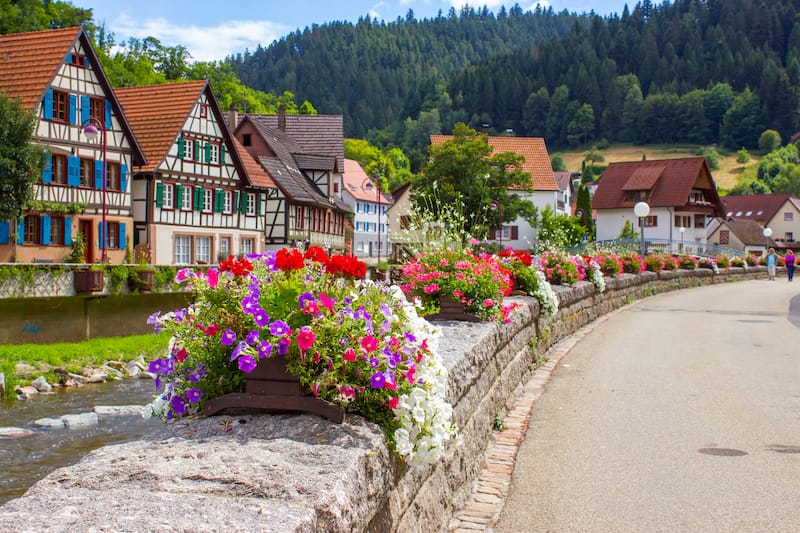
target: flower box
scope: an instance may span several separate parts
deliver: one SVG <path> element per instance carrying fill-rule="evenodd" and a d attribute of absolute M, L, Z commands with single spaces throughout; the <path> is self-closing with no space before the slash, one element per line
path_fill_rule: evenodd
<path fill-rule="evenodd" d="M 104 274 L 103 270 L 83 269 L 85 270 L 77 270 L 73 272 L 75 292 L 79 293 L 100 292 L 104 289 Z"/>
<path fill-rule="evenodd" d="M 152 291 L 155 285 L 155 270 L 147 269 L 138 268 L 130 271 L 128 282 L 129 289 L 143 292 Z"/>
<path fill-rule="evenodd" d="M 439 294 L 439 301 L 440 311 L 437 313 L 426 317 L 430 320 L 449 320 L 473 322 L 478 322 L 481 320 L 476 316 L 466 312 L 465 307 L 463 303 L 452 298 Z"/>

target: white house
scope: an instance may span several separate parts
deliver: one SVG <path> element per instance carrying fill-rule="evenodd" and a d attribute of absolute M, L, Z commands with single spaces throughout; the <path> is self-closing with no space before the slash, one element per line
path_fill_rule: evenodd
<path fill-rule="evenodd" d="M 392 198 L 379 193 L 372 180 L 365 172 L 357 161 L 345 159 L 343 179 L 344 183 L 342 199 L 354 209 L 354 221 L 353 254 L 362 259 L 370 258 L 376 262 L 388 260 L 392 254 L 391 239 L 389 222 L 387 211 L 392 205 Z"/>

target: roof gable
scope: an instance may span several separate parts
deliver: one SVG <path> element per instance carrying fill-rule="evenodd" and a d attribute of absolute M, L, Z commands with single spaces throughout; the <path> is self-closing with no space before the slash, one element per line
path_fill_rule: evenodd
<path fill-rule="evenodd" d="M 731 217 L 735 219 L 751 219 L 756 221 L 765 222 L 771 220 L 783 207 L 788 202 L 797 209 L 797 199 L 790 194 L 752 194 L 754 195 L 732 196 L 727 196 L 722 198 L 723 211 L 726 217 Z"/>
<path fill-rule="evenodd" d="M 243 116 L 248 118 L 254 123 L 270 129 L 273 133 L 277 132 L 292 141 L 282 141 L 291 154 L 302 154 L 307 157 L 312 155 L 333 157 L 335 161 L 334 171 L 343 173 L 344 165 L 344 148 L 343 143 L 344 135 L 342 115 L 311 115 L 289 114 L 275 115 L 261 114 L 247 114 Z M 285 124 L 283 130 L 278 126 L 281 121 Z"/>
<path fill-rule="evenodd" d="M 525 158 L 521 169 L 532 176 L 532 185 L 535 191 L 557 191 L 559 188 L 554 175 L 544 139 L 539 137 L 509 137 L 487 136 L 487 142 L 492 149 L 492 153 L 512 152 Z M 453 139 L 453 135 L 430 135 L 431 145 L 438 146 Z"/>
<path fill-rule="evenodd" d="M 374 185 L 368 188 L 364 185 L 368 179 L 372 184 L 372 179 L 368 176 L 359 163 L 356 160 L 344 159 L 344 171 L 343 175 L 344 189 L 355 199 L 361 201 L 378 202 L 378 192 Z M 392 198 L 382 194 L 379 201 L 387 206 L 393 202 Z"/>

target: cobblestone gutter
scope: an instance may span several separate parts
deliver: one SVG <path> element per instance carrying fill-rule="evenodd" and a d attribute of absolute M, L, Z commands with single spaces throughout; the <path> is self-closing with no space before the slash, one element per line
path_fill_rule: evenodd
<path fill-rule="evenodd" d="M 426 532 L 447 530 L 454 511 L 470 496 L 475 481 L 486 462 L 495 416 L 507 411 L 535 370 L 537 360 L 548 355 L 548 348 L 596 318 L 637 299 L 662 292 L 701 285 L 766 277 L 766 268 L 728 269 L 717 275 L 705 270 L 623 276 L 618 279 L 606 279 L 606 292 L 597 293 L 593 284 L 583 282 L 573 287 L 556 287 L 561 309 L 555 317 L 540 318 L 536 300 L 520 298 L 526 304 L 508 325 L 444 322 L 440 352 L 450 373 L 449 401 L 453 402 L 459 433 L 442 462 L 423 468 L 408 468 L 389 453 L 379 428 L 356 417 L 348 417 L 341 426 L 311 415 L 227 415 L 172 423 L 139 441 L 104 447 L 89 454 L 78 464 L 53 472 L 22 496 L 0 507 L 0 531 L 40 531 L 63 532 L 88 531 L 226 531 L 268 532 L 376 531 Z"/>

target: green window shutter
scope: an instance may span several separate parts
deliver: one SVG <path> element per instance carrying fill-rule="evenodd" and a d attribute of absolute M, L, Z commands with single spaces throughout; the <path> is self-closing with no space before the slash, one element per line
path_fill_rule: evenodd
<path fill-rule="evenodd" d="M 178 143 L 178 158 L 183 158 L 185 154 L 185 140 L 182 135 L 178 140 L 177 145 Z"/>
<path fill-rule="evenodd" d="M 40 241 L 42 245 L 49 245 L 51 241 L 50 239 L 51 235 L 51 218 L 47 215 L 41 215 L 39 221 L 40 219 Z"/>
<path fill-rule="evenodd" d="M 216 189 L 214 196 L 214 212 L 220 213 L 223 212 L 224 206 L 224 190 L 220 189 Z"/>
<path fill-rule="evenodd" d="M 182 192 L 183 186 L 180 184 L 175 184 L 175 195 L 173 201 L 173 207 L 177 209 L 182 209 Z"/>
<path fill-rule="evenodd" d="M 127 245 L 126 224 L 121 222 L 118 226 L 119 226 L 119 249 L 126 249 Z"/>
<path fill-rule="evenodd" d="M 235 191 L 234 196 L 232 208 L 232 212 L 235 213 L 237 209 L 240 205 L 240 191 Z"/>
<path fill-rule="evenodd" d="M 244 192 L 241 195 L 240 213 L 245 214 L 247 213 L 247 208 L 248 194 Z"/>
<path fill-rule="evenodd" d="M 211 143 L 206 141 L 205 146 L 205 160 L 206 164 L 211 162 Z"/>
<path fill-rule="evenodd" d="M 201 141 L 195 139 L 194 144 L 194 160 L 196 161 L 200 161 L 201 159 L 201 153 L 202 145 Z"/>
<path fill-rule="evenodd" d="M 156 207 L 161 208 L 163 205 L 163 193 L 164 185 L 162 181 L 157 181 L 156 184 L 155 199 L 155 203 Z"/>
<path fill-rule="evenodd" d="M 72 240 L 71 229 L 72 231 L 71 218 L 66 216 L 64 219 L 64 242 L 65 246 L 72 246 Z"/>
<path fill-rule="evenodd" d="M 204 189 L 201 187 L 194 187 L 194 211 L 198 211 L 202 210 L 204 197 Z"/>
<path fill-rule="evenodd" d="M 256 198 L 257 198 L 256 205 L 256 213 L 259 217 L 262 213 L 262 203 L 264 196 L 263 194 L 258 194 Z"/>
<path fill-rule="evenodd" d="M 224 144 L 221 144 L 220 147 L 220 162 L 219 160 L 220 165 L 225 165 L 225 153 L 226 153 Z"/>

